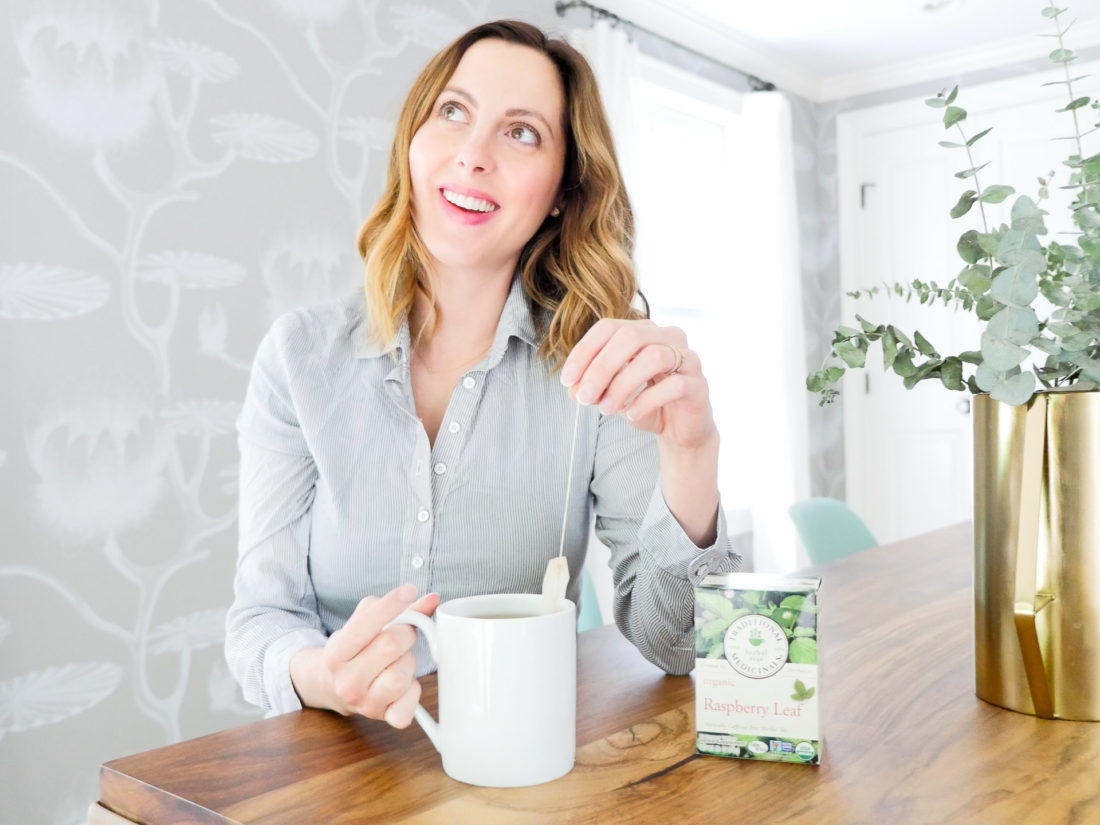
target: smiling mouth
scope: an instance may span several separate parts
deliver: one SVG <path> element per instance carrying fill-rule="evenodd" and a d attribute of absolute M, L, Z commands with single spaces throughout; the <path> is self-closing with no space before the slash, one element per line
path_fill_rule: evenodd
<path fill-rule="evenodd" d="M 482 213 L 489 213 L 497 210 L 501 207 L 491 201 L 459 194 L 445 188 L 440 190 L 444 198 L 453 205 L 467 211 Z"/>

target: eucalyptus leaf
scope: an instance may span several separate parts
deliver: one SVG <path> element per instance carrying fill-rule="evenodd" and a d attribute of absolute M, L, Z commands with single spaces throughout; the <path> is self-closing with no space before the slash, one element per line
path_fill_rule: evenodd
<path fill-rule="evenodd" d="M 973 190 L 966 190 L 960 197 L 957 203 L 950 209 L 950 217 L 957 218 L 962 216 L 969 212 L 976 201 L 977 192 Z"/>
<path fill-rule="evenodd" d="M 1084 352 L 1074 354 L 1071 358 L 1074 364 L 1081 368 L 1083 374 L 1088 380 L 1093 381 L 1100 382 L 1100 358 L 1090 357 Z"/>
<path fill-rule="evenodd" d="M 982 202 L 994 204 L 1001 203 L 1010 195 L 1016 193 L 1013 187 L 1005 185 L 993 185 L 985 188 L 980 198 Z"/>
<path fill-rule="evenodd" d="M 987 321 L 1002 309 L 1004 305 L 990 294 L 986 294 L 979 297 L 975 309 L 975 314 L 980 320 Z"/>
<path fill-rule="evenodd" d="M 931 358 L 938 358 L 939 356 L 935 349 L 920 332 L 919 330 L 916 330 L 914 336 L 916 346 L 919 352 L 924 355 Z"/>
<path fill-rule="evenodd" d="M 1037 276 L 1021 265 L 1014 265 L 1007 268 L 993 279 L 990 291 L 993 297 L 1005 304 L 1015 307 L 1028 307 L 1039 293 L 1039 284 Z"/>
<path fill-rule="evenodd" d="M 959 255 L 967 264 L 976 264 L 983 256 L 983 252 L 978 243 L 978 233 L 974 230 L 970 230 L 961 236 L 956 247 Z"/>
<path fill-rule="evenodd" d="M 983 364 L 999 372 L 1004 372 L 1019 365 L 1026 359 L 1028 354 L 1027 350 L 1004 339 L 993 335 L 987 330 L 981 335 L 981 350 L 983 358 Z"/>
<path fill-rule="evenodd" d="M 898 375 L 904 378 L 913 375 L 916 371 L 912 358 L 912 351 L 908 348 L 900 347 L 892 365 L 893 372 Z"/>
<path fill-rule="evenodd" d="M 1034 392 L 1035 386 L 1035 377 L 1030 371 L 1009 377 L 990 390 L 991 397 L 1000 402 L 1014 406 L 1018 406 L 1027 402 Z"/>
<path fill-rule="evenodd" d="M 1043 281 L 1040 285 L 1040 291 L 1046 299 L 1056 306 L 1066 307 L 1070 305 L 1070 294 L 1058 284 L 1048 281 Z"/>
<path fill-rule="evenodd" d="M 987 162 L 975 167 L 968 168 L 955 174 L 955 178 L 966 179 L 975 176 L 982 169 L 989 165 L 990 162 Z"/>
<path fill-rule="evenodd" d="M 979 364 L 973 376 L 977 385 L 982 392 L 989 392 L 1005 380 L 1005 376 L 984 362 Z"/>
<path fill-rule="evenodd" d="M 948 106 L 943 117 L 944 128 L 950 128 L 963 120 L 967 117 L 967 112 L 962 108 L 954 106 Z"/>
<path fill-rule="evenodd" d="M 1072 50 L 1060 48 L 1050 52 L 1049 58 L 1052 62 L 1061 63 L 1067 63 L 1072 61 L 1077 58 L 1075 54 Z"/>
<path fill-rule="evenodd" d="M 963 368 L 961 359 L 954 356 L 950 356 L 944 360 L 940 369 L 940 378 L 942 383 L 948 390 L 957 391 L 961 391 L 965 390 L 965 385 L 962 379 Z"/>
<path fill-rule="evenodd" d="M 992 127 L 983 130 L 979 132 L 970 138 L 966 142 L 966 146 L 969 147 L 988 134 L 992 131 Z"/>
<path fill-rule="evenodd" d="M 969 266 L 963 269 L 958 276 L 959 283 L 975 295 L 980 295 L 988 291 L 992 283 L 992 279 L 989 275 L 990 271 L 988 266 L 978 264 Z"/>
<path fill-rule="evenodd" d="M 1037 315 L 1031 307 L 1023 308 L 1010 306 L 1002 309 L 988 321 L 986 332 L 996 337 L 1014 344 L 1027 344 L 1039 332 Z"/>
<path fill-rule="evenodd" d="M 881 345 L 883 356 L 883 366 L 884 370 L 889 370 L 892 366 L 898 354 L 898 347 L 897 340 L 892 328 L 888 326 L 881 339 Z"/>
<path fill-rule="evenodd" d="M 859 347 L 848 342 L 837 343 L 833 348 L 834 353 L 843 360 L 848 367 L 859 368 L 865 365 L 866 354 L 864 350 Z"/>
<path fill-rule="evenodd" d="M 1071 111 L 1082 107 L 1088 105 L 1091 99 L 1087 96 L 1083 96 L 1075 99 L 1065 106 L 1057 111 L 1062 112 Z"/>

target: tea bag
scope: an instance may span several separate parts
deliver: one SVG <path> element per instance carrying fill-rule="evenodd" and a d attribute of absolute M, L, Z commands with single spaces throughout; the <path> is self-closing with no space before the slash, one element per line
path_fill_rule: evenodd
<path fill-rule="evenodd" d="M 565 599 L 566 591 L 570 578 L 567 559 L 563 554 L 550 559 L 544 575 L 542 586 L 542 613 L 554 612 L 561 606 L 561 602 Z"/>
<path fill-rule="evenodd" d="M 558 610 L 565 599 L 566 590 L 570 580 L 568 561 L 564 554 L 565 533 L 572 482 L 574 462 L 581 405 L 577 403 L 568 468 L 565 502 L 559 546 L 559 555 L 550 560 L 545 571 L 542 586 L 542 612 L 549 613 Z"/>

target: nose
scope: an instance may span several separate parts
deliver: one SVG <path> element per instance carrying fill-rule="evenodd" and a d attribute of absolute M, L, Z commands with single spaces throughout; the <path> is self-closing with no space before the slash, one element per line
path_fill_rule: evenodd
<path fill-rule="evenodd" d="M 478 129 L 470 129 L 467 133 L 465 138 L 459 146 L 456 153 L 456 163 L 469 173 L 479 172 L 483 173 L 491 171 L 494 167 L 494 163 L 492 147 L 492 134 Z"/>

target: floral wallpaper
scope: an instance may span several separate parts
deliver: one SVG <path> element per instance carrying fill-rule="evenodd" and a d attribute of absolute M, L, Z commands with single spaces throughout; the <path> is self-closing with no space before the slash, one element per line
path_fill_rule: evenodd
<path fill-rule="evenodd" d="M 235 562 L 236 450 L 234 425 L 254 348 L 274 317 L 292 307 L 344 292 L 360 278 L 354 235 L 381 186 L 388 145 L 404 91 L 430 54 L 469 26 L 487 19 L 516 16 L 560 32 L 565 26 L 549 0 L 274 0 L 162 3 L 158 0 L 9 0 L 0 14 L 0 267 L 0 495 L 4 537 L 0 550 L 0 802 L 3 821 L 24 825 L 80 823 L 97 792 L 100 762 L 253 720 L 222 660 L 223 623 Z M 808 277 L 806 310 L 813 325 L 831 325 L 836 229 L 828 229 L 832 180 L 815 177 L 816 157 L 831 146 L 824 126 L 809 107 L 797 120 L 801 193 L 813 199 L 800 228 Z M 815 472 L 827 489 L 834 487 L 839 424 L 816 449 Z"/>

